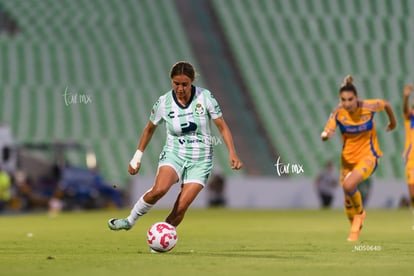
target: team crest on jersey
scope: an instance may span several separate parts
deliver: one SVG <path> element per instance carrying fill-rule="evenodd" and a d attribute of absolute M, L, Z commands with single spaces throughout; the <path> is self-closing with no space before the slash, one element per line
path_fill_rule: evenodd
<path fill-rule="evenodd" d="M 197 115 L 201 115 L 204 114 L 204 107 L 199 103 L 197 103 L 195 107 L 195 112 Z"/>

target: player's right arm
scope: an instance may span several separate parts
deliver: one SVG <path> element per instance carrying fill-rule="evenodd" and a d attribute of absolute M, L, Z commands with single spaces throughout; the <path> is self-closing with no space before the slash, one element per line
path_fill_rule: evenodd
<path fill-rule="evenodd" d="M 141 136 L 137 149 L 143 152 L 145 152 L 144 151 L 149 143 L 157 127 L 158 126 L 154 124 L 150 121 L 149 120 Z"/>
<path fill-rule="evenodd" d="M 137 174 L 140 168 L 142 155 L 145 149 L 149 143 L 156 129 L 158 124 L 163 120 L 164 108 L 164 102 L 165 96 L 161 96 L 152 107 L 150 117 L 148 123 L 144 129 L 138 144 L 137 149 L 135 153 L 128 166 L 128 172 L 132 175 Z"/>
<path fill-rule="evenodd" d="M 133 157 L 128 166 L 128 172 L 132 175 L 133 175 L 137 174 L 140 168 L 142 155 L 145 149 L 149 143 L 157 127 L 158 126 L 154 124 L 150 121 L 149 121 L 144 129 L 138 144 L 137 150 Z"/>
<path fill-rule="evenodd" d="M 320 136 L 323 142 L 324 141 L 325 141 L 332 137 L 335 133 L 335 130 L 337 125 L 336 118 L 339 107 L 339 105 L 330 115 L 328 120 L 325 126 L 323 131 Z"/>
<path fill-rule="evenodd" d="M 322 141 L 325 141 L 332 137 L 335 133 L 335 131 L 329 130 L 328 131 L 324 131 L 321 133 L 321 137 Z"/>
<path fill-rule="evenodd" d="M 407 85 L 404 90 L 403 107 L 403 113 L 405 118 L 408 119 L 410 115 L 411 111 L 411 110 L 409 106 L 409 97 L 413 89 L 413 85 Z"/>

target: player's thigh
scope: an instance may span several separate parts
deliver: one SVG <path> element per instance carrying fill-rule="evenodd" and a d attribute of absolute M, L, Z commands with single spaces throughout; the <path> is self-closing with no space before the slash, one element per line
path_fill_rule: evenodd
<path fill-rule="evenodd" d="M 354 170 L 359 172 L 362 177 L 362 178 L 361 182 L 367 179 L 373 174 L 377 167 L 377 165 L 379 161 L 375 156 L 368 156 L 362 160 L 355 165 Z"/>
<path fill-rule="evenodd" d="M 181 159 L 176 155 L 171 152 L 162 151 L 160 155 L 159 160 L 158 168 L 154 184 L 152 190 L 157 192 L 164 193 L 174 184 L 180 181 L 182 173 L 185 163 L 185 161 Z"/>
<path fill-rule="evenodd" d="M 172 152 L 164 151 L 162 151 L 159 158 L 158 168 L 157 175 L 160 174 L 160 169 L 163 168 L 166 172 L 167 176 L 172 175 L 171 169 L 175 172 L 176 179 L 176 183 L 182 180 L 182 176 L 187 162 L 176 154 Z M 169 169 L 166 168 L 169 167 Z"/>
<path fill-rule="evenodd" d="M 197 183 L 203 186 L 204 188 L 207 183 L 208 177 L 210 176 L 212 169 L 213 165 L 211 160 L 205 160 L 203 161 L 195 162 L 190 165 L 187 166 L 183 174 L 183 184 L 192 183 Z"/>
<path fill-rule="evenodd" d="M 377 166 L 378 160 L 375 156 L 368 156 L 355 164 L 350 164 L 342 161 L 340 172 L 340 182 L 343 187 L 345 183 L 352 186 L 357 185 L 371 176 L 375 170 Z"/>
<path fill-rule="evenodd" d="M 342 187 L 344 184 L 345 179 L 349 176 L 353 168 L 353 166 L 349 164 L 343 163 L 342 162 L 340 169 L 340 183 Z"/>
<path fill-rule="evenodd" d="M 357 187 L 360 182 L 362 182 L 363 177 L 362 176 L 359 171 L 354 169 L 349 173 L 346 176 L 343 183 L 343 188 L 346 193 L 353 193 Z"/>
<path fill-rule="evenodd" d="M 182 188 L 179 196 L 178 203 L 178 208 L 182 208 L 186 209 L 192 203 L 203 188 L 204 186 L 199 183 L 187 183 L 182 185 Z"/>
<path fill-rule="evenodd" d="M 179 178 L 176 171 L 174 167 L 167 165 L 163 165 L 158 168 L 158 171 L 155 180 L 154 184 L 151 190 L 153 193 L 157 193 L 164 194 L 170 189 L 170 187 L 179 181 Z"/>

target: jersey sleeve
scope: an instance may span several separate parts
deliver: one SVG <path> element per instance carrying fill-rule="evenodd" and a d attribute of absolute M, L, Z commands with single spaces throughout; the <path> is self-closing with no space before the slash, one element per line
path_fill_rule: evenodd
<path fill-rule="evenodd" d="M 155 104 L 153 106 L 151 110 L 150 119 L 151 122 L 155 125 L 157 125 L 161 123 L 163 119 L 162 112 L 163 109 L 162 106 L 161 98 L 159 98 Z"/>
<path fill-rule="evenodd" d="M 326 132 L 335 132 L 337 125 L 337 121 L 336 119 L 339 108 L 338 106 L 334 111 L 332 111 L 325 125 L 324 130 Z"/>
<path fill-rule="evenodd" d="M 373 112 L 379 112 L 384 110 L 385 108 L 385 100 L 381 99 L 370 99 L 366 100 L 363 100 L 363 107 L 368 109 Z"/>
<path fill-rule="evenodd" d="M 222 117 L 222 112 L 220 107 L 217 101 L 214 97 L 210 91 L 208 91 L 207 94 L 208 94 L 207 99 L 207 108 L 210 115 L 213 120 L 218 118 Z"/>

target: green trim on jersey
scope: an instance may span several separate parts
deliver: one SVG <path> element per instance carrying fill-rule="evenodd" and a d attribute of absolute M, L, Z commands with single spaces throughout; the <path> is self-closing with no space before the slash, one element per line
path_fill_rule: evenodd
<path fill-rule="evenodd" d="M 167 133 L 166 142 L 163 151 L 171 152 L 187 160 L 194 161 L 199 161 L 208 159 L 212 160 L 213 148 L 211 133 L 211 119 L 216 119 L 222 116 L 221 110 L 216 100 L 211 93 L 211 92 L 203 88 L 193 86 L 191 102 L 185 107 L 181 105 L 176 101 L 174 92 L 171 90 L 160 97 L 154 105 L 151 111 L 150 121 L 156 125 L 165 122 Z"/>

